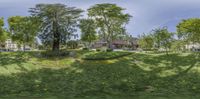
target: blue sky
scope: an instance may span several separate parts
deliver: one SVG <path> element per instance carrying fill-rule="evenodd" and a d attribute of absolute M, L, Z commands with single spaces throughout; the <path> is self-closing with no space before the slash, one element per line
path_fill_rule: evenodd
<path fill-rule="evenodd" d="M 114 3 L 124 8 L 127 8 L 125 12 L 130 14 L 133 16 L 131 20 L 127 26 L 127 31 L 131 34 L 135 36 L 139 35 L 139 34 L 148 32 L 154 28 L 164 26 L 168 26 L 169 30 L 173 32 L 176 30 L 176 25 L 183 19 L 191 18 L 196 17 L 200 17 L 200 0 L 0 0 L 0 17 L 4 17 L 6 21 L 6 19 L 10 16 L 14 16 L 19 15 L 24 16 L 29 15 L 28 10 L 30 8 L 35 6 L 35 4 L 42 3 L 63 3 L 70 6 L 74 6 L 85 10 L 89 8 L 91 6 L 98 3 Z"/>

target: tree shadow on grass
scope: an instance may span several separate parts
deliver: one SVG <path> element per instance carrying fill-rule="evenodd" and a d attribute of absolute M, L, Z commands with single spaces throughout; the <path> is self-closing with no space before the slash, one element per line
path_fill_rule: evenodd
<path fill-rule="evenodd" d="M 25 62 L 26 64 L 29 59 L 30 58 L 26 55 L 27 53 L 26 54 L 21 52 L 13 53 L 15 52 L 12 52 L 8 53 L 0 53 L 0 67 L 2 67 L 8 71 L 10 66 L 11 69 L 15 64 L 18 68 L 19 66 L 20 71 L 24 71 L 24 72 L 28 70 L 23 66 L 23 65 Z"/>
<path fill-rule="evenodd" d="M 0 66 L 3 66 L 12 64 L 16 64 L 20 65 L 21 63 L 26 62 L 27 59 L 25 58 L 23 53 L 16 53 L 18 54 L 14 53 L 3 53 L 5 54 L 0 53 Z"/>
<path fill-rule="evenodd" d="M 154 67 L 151 71 L 144 70 L 143 68 L 139 67 L 137 63 L 134 62 L 134 57 L 138 56 L 138 60 L 144 60 L 144 63 L 151 65 L 160 65 L 154 62 L 161 62 L 162 60 L 166 60 L 164 56 L 150 56 L 146 55 L 140 56 L 139 54 L 135 54 L 135 55 L 112 60 L 102 61 L 95 61 L 77 60 L 68 68 L 56 69 L 44 68 L 23 73 L 14 74 L 9 76 L 0 75 L 0 95 L 11 94 L 23 95 L 28 96 L 42 96 L 46 94 L 54 95 L 61 97 L 58 99 L 69 97 L 79 97 L 96 96 L 103 97 L 107 95 L 122 96 L 130 96 L 147 94 L 154 95 L 165 95 L 165 96 L 177 94 L 182 95 L 188 93 L 191 95 L 199 93 L 200 85 L 199 83 L 200 79 L 200 74 L 196 72 L 188 72 L 187 75 L 183 75 L 175 78 L 173 75 L 164 77 L 157 75 L 158 70 Z M 178 60 L 183 58 L 187 59 L 192 56 L 186 56 L 172 55 Z M 188 66 L 188 63 L 181 63 L 180 67 L 181 66 Z M 179 64 L 177 63 L 170 62 L 174 64 Z M 161 68 L 167 68 L 166 66 Z M 152 60 L 153 62 L 149 62 Z"/>
<path fill-rule="evenodd" d="M 173 70 L 173 69 L 180 73 L 187 72 L 199 63 L 200 60 L 198 55 L 194 54 L 183 55 L 179 54 L 169 54 L 171 55 L 159 54 L 155 55 L 154 53 L 154 55 L 150 54 L 143 54 L 137 53 L 136 56 L 138 57 L 133 56 L 133 60 L 134 59 L 141 61 L 146 64 L 149 65 L 154 72 L 156 71 L 159 72 L 165 70 Z"/>
<path fill-rule="evenodd" d="M 128 65 L 128 63 L 123 64 L 125 63 L 118 62 L 114 63 L 110 63 L 106 61 L 102 62 L 96 61 L 90 62 L 92 61 L 77 61 L 72 64 L 71 68 L 59 69 L 51 69 L 45 68 L 24 73 L 15 74 L 10 76 L 0 76 L 1 85 L 0 92 L 2 95 L 5 94 L 19 94 L 19 95 L 24 93 L 33 94 L 41 94 L 49 93 L 57 95 L 72 96 L 83 96 L 99 94 L 118 94 L 122 92 L 125 93 L 127 92 L 136 90 L 135 82 L 136 83 L 138 83 L 142 81 L 140 80 L 131 80 L 132 78 L 128 76 L 130 75 L 138 75 L 138 77 L 144 75 L 143 72 L 137 73 L 133 73 L 135 72 L 131 71 L 132 66 L 127 66 L 123 67 L 123 65 Z M 135 67 L 135 69 L 139 69 L 136 71 L 141 71 L 139 68 Z M 115 64 L 118 63 L 118 65 Z"/>

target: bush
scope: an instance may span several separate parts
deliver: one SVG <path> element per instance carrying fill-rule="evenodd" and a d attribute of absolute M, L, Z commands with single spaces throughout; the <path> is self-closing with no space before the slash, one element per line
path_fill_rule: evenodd
<path fill-rule="evenodd" d="M 45 52 L 41 52 L 41 56 L 44 57 L 49 57 L 62 56 L 68 56 L 69 54 L 69 52 L 67 51 L 56 51 L 58 52 L 54 51 L 56 52 L 52 51 L 43 51 Z"/>
<path fill-rule="evenodd" d="M 72 41 L 68 41 L 67 43 L 67 47 L 71 49 L 75 49 L 78 48 L 78 42 L 73 40 Z"/>
<path fill-rule="evenodd" d="M 114 51 L 112 50 L 114 49 L 109 48 L 105 51 L 110 52 Z"/>
<path fill-rule="evenodd" d="M 96 51 L 100 52 L 102 50 L 100 49 L 96 49 Z"/>
<path fill-rule="evenodd" d="M 157 49 L 143 49 L 143 51 L 155 51 Z"/>
<path fill-rule="evenodd" d="M 88 48 L 83 48 L 82 50 L 88 51 L 90 49 Z"/>
<path fill-rule="evenodd" d="M 95 52 L 97 53 L 92 52 L 88 54 L 86 54 L 83 58 L 83 59 L 88 60 L 105 60 L 118 58 L 132 54 L 129 52 Z"/>

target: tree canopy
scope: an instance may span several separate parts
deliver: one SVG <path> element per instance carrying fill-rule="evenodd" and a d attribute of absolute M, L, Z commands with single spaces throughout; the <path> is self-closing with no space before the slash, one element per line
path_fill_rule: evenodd
<path fill-rule="evenodd" d="M 170 33 L 166 27 L 162 27 L 164 28 L 157 28 L 153 30 L 152 29 L 152 33 L 154 40 L 155 46 L 156 48 L 165 47 L 169 47 L 169 44 L 173 37 L 173 33 Z"/>
<path fill-rule="evenodd" d="M 88 9 L 88 16 L 94 18 L 97 25 L 98 31 L 101 37 L 109 43 L 109 48 L 110 46 L 110 44 L 114 39 L 117 35 L 125 33 L 125 26 L 129 21 L 131 16 L 129 14 L 125 14 L 122 12 L 126 9 L 120 7 L 115 4 L 104 3 L 102 4 L 97 4 Z"/>
<path fill-rule="evenodd" d="M 44 44 L 52 46 L 52 50 L 55 51 L 59 51 L 60 47 L 60 45 L 66 43 L 67 41 L 72 35 L 76 30 L 76 29 L 78 22 L 77 22 L 80 16 L 81 12 L 83 12 L 82 10 L 74 7 L 69 7 L 63 4 L 38 4 L 34 7 L 36 8 L 31 8 L 30 11 L 32 15 L 32 16 L 37 17 L 39 18 L 41 23 L 39 37 Z"/>
<path fill-rule="evenodd" d="M 87 42 L 89 42 L 89 47 L 90 45 L 90 43 L 95 40 L 97 39 L 96 31 L 95 30 L 96 28 L 94 20 L 90 19 L 82 19 L 80 22 L 80 24 L 81 34 L 82 32 L 81 36 L 81 40 Z"/>
<path fill-rule="evenodd" d="M 200 27 L 199 29 L 200 25 L 200 19 L 198 18 L 189 18 L 191 19 L 183 20 L 177 25 L 177 34 L 179 38 L 191 43 L 200 43 Z"/>
<path fill-rule="evenodd" d="M 0 18 L 0 48 L 1 48 L 3 43 L 5 42 L 8 37 L 8 34 L 3 27 L 4 25 L 4 19 L 2 18 Z"/>
<path fill-rule="evenodd" d="M 168 49 L 170 49 L 172 41 L 173 41 L 173 33 L 169 32 L 167 28 L 168 27 L 164 27 L 162 28 L 157 28 L 152 31 L 152 35 L 154 40 L 154 44 L 157 49 L 160 49 L 161 47 L 164 48 L 168 55 Z"/>
<path fill-rule="evenodd" d="M 29 45 L 35 42 L 38 30 L 38 25 L 35 18 L 31 17 L 13 16 L 11 17 L 9 17 L 8 20 L 10 30 L 12 33 L 12 35 L 11 36 L 14 41 L 20 44 L 23 44 L 25 47 L 25 45 Z"/>
<path fill-rule="evenodd" d="M 152 35 L 148 34 L 144 34 L 140 36 L 139 40 L 138 44 L 139 42 L 140 48 L 147 49 L 145 50 L 153 48 L 154 42 Z"/>

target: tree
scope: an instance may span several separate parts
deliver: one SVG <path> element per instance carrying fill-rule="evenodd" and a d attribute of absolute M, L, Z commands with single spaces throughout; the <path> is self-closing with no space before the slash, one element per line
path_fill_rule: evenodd
<path fill-rule="evenodd" d="M 2 18 L 0 18 L 0 48 L 2 48 L 5 42 L 8 37 L 8 34 L 3 27 L 4 25 L 4 19 Z"/>
<path fill-rule="evenodd" d="M 103 3 L 105 4 L 97 4 L 88 9 L 88 16 L 94 18 L 97 25 L 98 30 L 99 30 L 100 35 L 102 38 L 103 39 L 107 41 L 109 47 L 111 47 L 111 44 L 114 39 L 117 35 L 125 33 L 125 26 L 129 21 L 131 16 L 128 14 L 124 14 L 123 11 L 126 10 L 120 7 L 115 4 Z"/>
<path fill-rule="evenodd" d="M 37 34 L 38 29 L 38 25 L 36 19 L 33 17 L 26 17 L 18 16 L 14 16 L 9 18 L 8 19 L 9 26 L 11 33 L 12 31 L 12 35 L 11 36 L 13 41 L 17 42 L 19 45 L 23 44 L 24 48 L 23 48 L 25 51 L 25 46 L 28 45 L 30 45 L 35 42 Z"/>
<path fill-rule="evenodd" d="M 67 47 L 73 49 L 78 48 L 78 41 L 72 40 L 67 42 Z"/>
<path fill-rule="evenodd" d="M 51 45 L 53 51 L 59 51 L 60 47 L 61 44 L 65 44 L 67 41 L 76 30 L 77 25 L 77 21 L 82 11 L 81 9 L 78 9 L 74 7 L 67 7 L 66 5 L 60 4 L 37 4 L 35 8 L 31 8 L 30 11 L 33 17 L 34 16 L 40 18 L 41 25 L 40 26 L 40 32 L 39 36 L 44 45 Z"/>
<path fill-rule="evenodd" d="M 140 42 L 138 42 L 140 47 L 147 50 L 150 49 L 154 48 L 153 47 L 154 42 L 153 37 L 149 34 L 144 34 L 140 36 L 139 41 Z"/>
<path fill-rule="evenodd" d="M 89 43 L 89 46 L 91 46 L 91 42 L 95 40 L 96 40 L 97 36 L 96 35 L 96 31 L 95 30 L 96 28 L 94 20 L 90 19 L 83 19 L 80 21 L 80 24 L 81 34 L 82 32 L 81 36 L 81 40 Z"/>
<path fill-rule="evenodd" d="M 168 28 L 164 27 L 162 28 L 158 28 L 153 30 L 153 34 L 152 34 L 154 39 L 155 47 L 159 49 L 159 48 L 164 47 L 164 48 L 166 52 L 167 55 L 168 53 L 168 49 L 170 49 L 171 45 L 172 40 L 173 42 L 173 33 L 171 33 L 166 29 Z"/>
<path fill-rule="evenodd" d="M 200 25 L 200 18 L 190 18 L 192 19 L 182 20 L 177 26 L 177 34 L 179 38 L 180 39 L 181 39 L 189 43 L 200 43 L 200 27 L 199 29 Z"/>
<path fill-rule="evenodd" d="M 172 42 L 171 49 L 176 52 L 179 51 L 177 52 L 181 51 L 184 51 L 186 49 L 184 48 L 185 42 L 182 40 L 175 40 Z"/>

